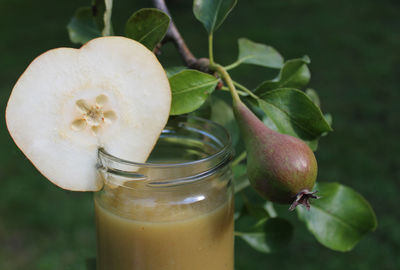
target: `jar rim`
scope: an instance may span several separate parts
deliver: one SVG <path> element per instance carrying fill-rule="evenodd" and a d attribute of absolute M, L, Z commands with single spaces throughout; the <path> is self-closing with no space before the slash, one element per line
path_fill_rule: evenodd
<path fill-rule="evenodd" d="M 211 160 L 226 154 L 226 159 L 232 160 L 233 152 L 231 148 L 232 144 L 231 137 L 228 131 L 221 125 L 217 123 L 210 120 L 195 116 L 175 116 L 174 119 L 191 120 L 195 120 L 211 126 L 221 131 L 226 138 L 224 143 L 211 134 L 207 133 L 208 136 L 213 138 L 216 141 L 220 142 L 221 146 L 215 153 L 206 156 L 206 157 L 191 161 L 180 162 L 176 163 L 160 163 L 146 162 L 142 163 L 120 158 L 110 153 L 103 148 L 98 148 L 98 159 L 103 160 L 105 159 L 110 161 L 115 162 L 129 166 L 134 166 L 140 168 L 176 168 L 190 166 L 200 164 Z M 199 133 L 205 134 L 205 131 L 198 130 Z M 163 129 L 162 134 L 167 129 Z"/>

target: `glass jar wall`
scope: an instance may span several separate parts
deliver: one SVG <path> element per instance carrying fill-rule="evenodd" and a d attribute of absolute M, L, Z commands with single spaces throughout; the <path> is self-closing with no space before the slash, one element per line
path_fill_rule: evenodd
<path fill-rule="evenodd" d="M 234 236 L 232 175 L 230 165 L 232 155 L 229 136 L 224 128 L 212 122 L 198 118 L 172 117 L 161 135 L 147 163 L 142 164 L 119 159 L 103 150 L 99 150 L 99 171 L 105 183 L 104 188 L 95 194 L 95 202 L 97 237 L 97 270 L 104 270 L 226 270 L 233 270 Z"/>

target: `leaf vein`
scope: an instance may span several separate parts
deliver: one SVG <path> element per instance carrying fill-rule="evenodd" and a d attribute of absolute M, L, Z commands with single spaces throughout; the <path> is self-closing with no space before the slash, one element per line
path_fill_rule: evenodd
<path fill-rule="evenodd" d="M 213 19 L 212 26 L 211 25 L 212 29 L 213 31 L 216 25 L 217 20 L 219 12 L 220 12 L 220 8 L 222 4 L 222 0 L 220 0 L 217 4 L 215 15 Z"/>
<path fill-rule="evenodd" d="M 317 207 L 315 204 L 311 206 L 324 214 L 333 218 L 339 222 L 340 223 L 344 225 L 354 231 L 359 235 L 362 234 L 358 231 L 360 230 L 355 226 L 349 223 L 346 223 L 343 219 L 338 216 L 323 210 L 323 208 Z"/>
<path fill-rule="evenodd" d="M 189 92 L 198 88 L 202 88 L 213 85 L 214 84 L 216 84 L 216 82 L 214 81 L 210 82 L 204 84 L 198 85 L 192 87 L 186 88 L 180 91 L 173 91 L 173 93 L 174 95 L 181 94 L 188 92 Z"/>
<path fill-rule="evenodd" d="M 144 35 L 143 34 L 142 38 L 139 39 L 138 42 L 141 42 L 145 39 L 152 33 L 162 26 L 166 24 L 166 22 L 163 22 L 161 23 L 153 28 L 153 29 Z"/>
<path fill-rule="evenodd" d="M 295 76 L 303 66 L 304 64 L 298 68 L 296 72 L 296 73 L 293 74 L 286 79 L 288 80 L 284 80 L 280 81 L 282 83 L 278 85 L 280 86 L 278 87 L 283 87 L 287 85 L 288 84 L 293 80 L 294 80 Z"/>
<path fill-rule="evenodd" d="M 290 116 L 288 112 L 280 108 L 274 104 L 267 101 L 263 99 L 263 101 L 264 101 L 268 104 L 282 112 L 285 116 L 299 128 L 305 132 L 309 135 L 313 137 L 317 136 L 311 131 L 306 128 L 302 127 L 300 123 L 298 123 L 298 122 L 295 118 L 291 117 Z"/>

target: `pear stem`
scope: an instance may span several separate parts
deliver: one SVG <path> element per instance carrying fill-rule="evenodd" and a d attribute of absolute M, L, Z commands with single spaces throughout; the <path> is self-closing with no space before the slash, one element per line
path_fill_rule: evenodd
<path fill-rule="evenodd" d="M 240 103 L 241 101 L 233 82 L 230 76 L 223 66 L 222 66 L 218 64 L 210 61 L 210 69 L 215 71 L 219 73 L 222 78 L 225 82 L 229 89 L 234 103 Z"/>

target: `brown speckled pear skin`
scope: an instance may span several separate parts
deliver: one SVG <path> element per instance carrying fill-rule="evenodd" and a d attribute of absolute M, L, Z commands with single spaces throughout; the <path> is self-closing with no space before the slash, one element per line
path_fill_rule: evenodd
<path fill-rule="evenodd" d="M 262 197 L 273 202 L 288 204 L 294 203 L 298 194 L 305 190 L 308 192 L 312 190 L 317 176 L 317 163 L 314 155 L 311 149 L 300 139 L 287 135 L 281 134 L 269 128 L 260 120 L 241 102 L 234 102 L 234 112 L 246 147 L 247 155 L 247 170 L 249 179 L 251 184 Z"/>

